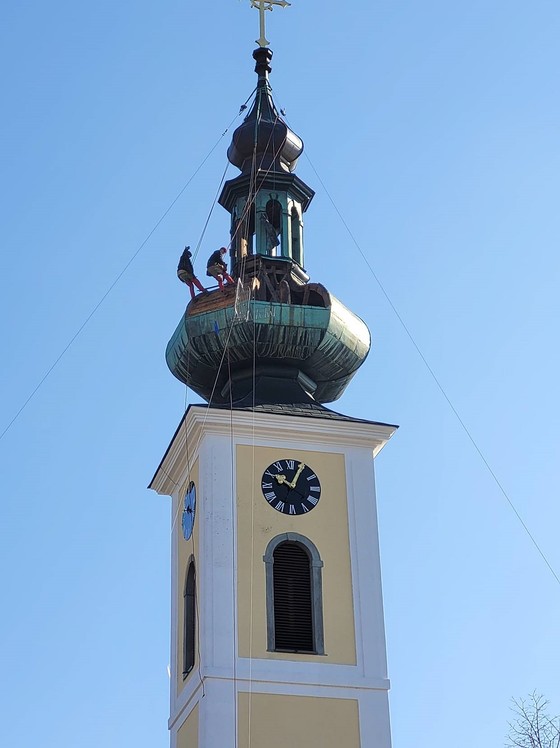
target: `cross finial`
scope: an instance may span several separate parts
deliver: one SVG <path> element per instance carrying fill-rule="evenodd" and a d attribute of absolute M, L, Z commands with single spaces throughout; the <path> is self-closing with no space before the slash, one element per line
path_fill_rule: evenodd
<path fill-rule="evenodd" d="M 260 38 L 255 41 L 261 47 L 265 47 L 269 46 L 269 42 L 266 38 L 265 33 L 265 11 L 272 11 L 275 5 L 283 7 L 292 5 L 286 0 L 251 0 L 251 7 L 259 9 L 260 23 Z"/>

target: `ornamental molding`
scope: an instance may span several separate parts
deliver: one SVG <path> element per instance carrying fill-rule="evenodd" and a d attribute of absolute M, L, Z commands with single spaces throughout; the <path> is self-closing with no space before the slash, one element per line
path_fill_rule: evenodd
<path fill-rule="evenodd" d="M 312 446 L 356 447 L 371 450 L 374 459 L 396 431 L 396 426 L 385 424 L 335 420 L 312 417 L 273 414 L 260 412 L 213 409 L 202 405 L 192 405 L 186 412 L 149 486 L 161 495 L 174 495 L 186 478 L 187 469 L 192 466 L 198 457 L 203 440 L 207 435 L 233 438 L 236 443 L 252 443 L 253 439 L 266 433 L 267 442 L 295 441 Z M 190 463 L 187 467 L 187 452 Z"/>

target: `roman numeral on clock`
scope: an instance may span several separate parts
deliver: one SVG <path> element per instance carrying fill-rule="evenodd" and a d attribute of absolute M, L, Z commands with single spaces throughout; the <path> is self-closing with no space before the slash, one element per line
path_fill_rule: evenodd
<path fill-rule="evenodd" d="M 321 495 L 321 487 L 319 478 L 303 460 L 291 458 L 278 459 L 265 468 L 261 478 L 261 490 L 265 499 L 273 509 L 288 516 L 296 521 L 296 517 L 310 512 L 319 502 Z"/>

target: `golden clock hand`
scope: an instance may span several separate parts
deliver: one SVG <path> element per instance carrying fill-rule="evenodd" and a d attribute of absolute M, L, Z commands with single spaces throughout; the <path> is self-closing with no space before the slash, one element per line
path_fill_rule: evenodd
<path fill-rule="evenodd" d="M 286 476 L 282 474 L 277 474 L 274 476 L 279 484 L 284 484 L 290 485 L 287 480 Z"/>
<path fill-rule="evenodd" d="M 305 464 L 301 462 L 298 466 L 298 469 L 292 481 L 286 484 L 288 485 L 293 489 L 294 489 L 300 476 L 302 472 L 305 467 Z"/>

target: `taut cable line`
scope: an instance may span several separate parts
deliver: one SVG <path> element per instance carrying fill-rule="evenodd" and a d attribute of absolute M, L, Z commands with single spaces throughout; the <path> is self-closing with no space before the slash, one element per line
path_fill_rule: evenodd
<path fill-rule="evenodd" d="M 50 375 L 58 365 L 65 355 L 75 342 L 129 268 L 180 198 L 215 150 L 243 110 L 243 106 L 239 112 L 231 121 L 221 135 L 177 194 L 138 247 L 89 313 L 57 357 L 19 408 L 0 434 L 0 440 L 2 440 Z M 252 94 L 247 100 L 251 98 Z"/>
<path fill-rule="evenodd" d="M 228 324 L 226 340 L 224 344 L 224 348 L 219 365 L 218 365 L 206 411 L 201 431 L 196 445 L 193 452 L 197 453 L 199 447 L 204 427 L 214 395 L 218 380 L 224 361 L 232 331 L 235 317 L 232 317 Z M 255 199 L 257 190 L 256 189 L 248 202 L 247 200 L 246 210 L 249 210 Z M 172 522 L 171 533 L 172 533 L 176 524 L 180 509 L 179 505 Z M 190 474 L 190 465 L 188 461 L 188 452 L 186 426 L 185 429 L 185 447 L 187 450 L 187 469 Z M 188 403 L 188 386 L 185 382 L 185 407 Z M 271 167 L 269 167 L 262 179 L 266 179 Z M 275 155 L 279 152 L 280 148 Z"/>
<path fill-rule="evenodd" d="M 341 221 L 389 305 L 437 387 L 481 460 L 533 545 L 558 584 L 560 585 L 560 577 L 554 569 L 504 487 L 455 406 L 440 381 L 398 310 L 360 245 L 312 162 L 307 154 L 305 154 L 308 162 L 325 192 L 334 209 Z"/>

